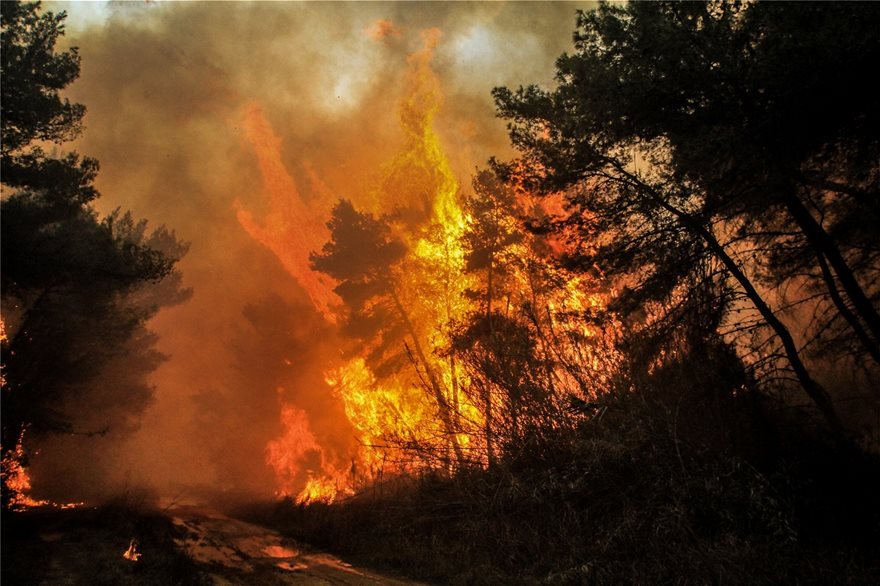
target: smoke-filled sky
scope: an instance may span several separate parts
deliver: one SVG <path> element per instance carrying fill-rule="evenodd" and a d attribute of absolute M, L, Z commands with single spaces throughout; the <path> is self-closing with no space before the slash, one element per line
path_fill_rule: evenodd
<path fill-rule="evenodd" d="M 315 436 L 336 434 L 335 443 L 346 443 L 342 414 L 322 384 L 321 359 L 339 353 L 339 344 L 309 303 L 309 299 L 275 255 L 248 234 L 236 214 L 245 209 L 259 223 L 266 213 L 272 187 L 264 182 L 253 136 L 256 123 L 279 139 L 280 160 L 305 206 L 318 212 L 311 222 L 323 223 L 333 202 L 340 197 L 363 202 L 384 165 L 402 148 L 397 109 L 404 88 L 408 56 L 422 48 L 424 29 L 441 31 L 431 64 L 439 79 L 444 100 L 435 125 L 459 183 L 467 190 L 474 170 L 492 156 L 510 156 L 503 122 L 495 118 L 490 91 L 495 85 L 551 84 L 555 58 L 570 48 L 576 10 L 589 3 L 505 3 L 71 2 L 46 2 L 43 10 L 68 11 L 66 46 L 79 46 L 83 71 L 66 96 L 87 106 L 86 131 L 72 148 L 101 161 L 99 210 L 106 213 L 120 206 L 156 225 L 165 224 L 193 246 L 179 266 L 194 296 L 185 304 L 162 311 L 149 326 L 159 335 L 158 348 L 171 357 L 153 376 L 157 396 L 140 429 L 116 456 L 114 473 L 128 483 L 148 478 L 158 483 L 217 483 L 217 459 L 225 459 L 226 475 L 244 477 L 248 463 L 262 462 L 265 440 L 279 430 L 276 392 L 308 409 Z M 228 487 L 262 489 L 258 473 L 239 485 L 227 478 Z M 223 413 L 210 413 L 220 395 L 226 401 Z"/>

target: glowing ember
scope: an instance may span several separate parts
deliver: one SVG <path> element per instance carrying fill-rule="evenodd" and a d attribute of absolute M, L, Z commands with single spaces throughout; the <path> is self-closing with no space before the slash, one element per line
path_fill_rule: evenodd
<path fill-rule="evenodd" d="M 21 509 L 41 506 L 50 504 L 49 501 L 32 499 L 28 494 L 32 487 L 26 468 L 21 462 L 25 461 L 26 455 L 23 448 L 24 430 L 22 430 L 15 448 L 2 459 L 2 473 L 3 483 L 9 494 L 9 504 L 12 509 Z"/>
<path fill-rule="evenodd" d="M 128 549 L 122 554 L 124 559 L 134 562 L 138 562 L 143 555 L 137 551 L 138 544 L 137 540 L 133 538 L 130 542 Z"/>
<path fill-rule="evenodd" d="M 269 545 L 264 547 L 262 551 L 266 556 L 276 558 L 286 558 L 295 557 L 300 554 L 298 551 L 281 545 Z"/>

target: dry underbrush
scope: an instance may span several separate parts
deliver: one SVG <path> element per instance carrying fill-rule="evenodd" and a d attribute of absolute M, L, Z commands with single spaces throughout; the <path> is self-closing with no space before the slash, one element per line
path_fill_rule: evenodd
<path fill-rule="evenodd" d="M 705 426 L 706 405 L 679 397 L 674 400 L 628 396 L 610 400 L 573 433 L 525 446 L 492 470 L 464 471 L 452 478 L 436 474 L 390 480 L 341 503 L 302 506 L 286 502 L 256 515 L 298 539 L 338 552 L 364 564 L 395 570 L 423 580 L 445 583 L 700 583 L 879 583 L 880 579 L 876 552 L 880 550 L 880 476 L 876 459 L 840 445 L 819 430 L 781 413 L 757 415 L 753 407 L 730 402 L 723 422 Z"/>

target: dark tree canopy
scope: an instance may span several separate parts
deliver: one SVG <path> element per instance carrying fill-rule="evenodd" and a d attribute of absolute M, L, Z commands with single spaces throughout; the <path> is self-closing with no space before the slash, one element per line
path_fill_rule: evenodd
<path fill-rule="evenodd" d="M 76 48 L 56 54 L 55 43 L 64 33 L 65 13 L 39 13 L 40 3 L 3 2 L 0 11 L 2 22 L 2 50 L 0 74 L 3 78 L 0 107 L 4 126 L 2 150 L 4 168 L 13 153 L 36 141 L 64 142 L 73 138 L 81 132 L 81 120 L 85 112 L 85 107 L 60 97 L 59 93 L 79 76 L 80 59 Z"/>
<path fill-rule="evenodd" d="M 59 93 L 79 75 L 79 58 L 75 49 L 58 53 L 54 45 L 63 32 L 64 14 L 41 13 L 39 3 L 2 2 L 2 14 L 2 209 L 1 222 L 3 319 L 7 337 L 3 344 L 3 450 L 12 450 L 25 427 L 38 432 L 105 432 L 112 408 L 120 431 L 133 429 L 141 412 L 150 402 L 153 390 L 144 379 L 165 358 L 153 348 L 155 337 L 143 325 L 159 308 L 186 300 L 191 292 L 181 287 L 181 277 L 173 267 L 189 248 L 163 227 L 148 233 L 146 223 L 118 210 L 102 219 L 90 204 L 99 196 L 93 183 L 99 167 L 96 160 L 73 153 L 54 157 L 42 150 L 41 142 L 65 142 L 80 133 L 84 107 L 62 98 Z M 112 376 L 114 382 L 108 386 L 106 376 Z"/>
<path fill-rule="evenodd" d="M 594 11 L 578 13 L 574 52 L 557 60 L 557 86 L 547 91 L 536 86 L 493 90 L 500 116 L 509 120 L 510 137 L 524 155 L 516 165 L 497 165 L 501 173 L 525 172 L 524 180 L 542 191 L 566 190 L 570 215 L 560 229 L 599 234 L 595 247 L 569 259 L 573 266 L 599 266 L 627 286 L 616 307 L 626 312 L 642 311 L 647 303 L 681 305 L 700 281 L 726 299 L 745 297 L 773 333 L 802 386 L 831 420 L 837 420 L 826 394 L 807 371 L 799 344 L 779 315 L 807 302 L 816 304 L 813 322 L 800 336 L 807 338 L 807 349 L 841 352 L 863 366 L 865 358 L 880 363 L 880 336 L 877 229 L 880 224 L 880 96 L 869 73 L 880 59 L 880 10 L 875 5 L 850 3 L 786 3 L 638 2 L 625 5 L 602 4 Z M 785 299 L 786 284 L 807 282 L 812 298 Z M 767 286 L 783 300 L 775 307 L 767 301 Z M 774 350 L 756 348 L 761 363 Z"/>

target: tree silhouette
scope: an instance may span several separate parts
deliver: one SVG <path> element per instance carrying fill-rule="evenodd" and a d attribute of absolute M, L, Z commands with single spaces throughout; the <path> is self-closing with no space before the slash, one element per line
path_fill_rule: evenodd
<path fill-rule="evenodd" d="M 152 348 L 154 339 L 143 323 L 161 307 L 181 302 L 189 296 L 173 266 L 189 248 L 171 232 L 162 227 L 149 234 L 146 222 L 117 211 L 101 219 L 90 205 L 99 194 L 92 184 L 98 169 L 98 161 L 72 153 L 59 157 L 48 156 L 40 146 L 44 141 L 63 142 L 79 134 L 84 107 L 61 98 L 58 93 L 79 75 L 79 58 L 75 49 L 56 54 L 54 46 L 63 29 L 64 14 L 40 13 L 39 3 L 3 2 L 2 11 L 2 216 L 2 286 L 4 330 L 2 368 L 4 377 L 2 439 L 4 454 L 15 447 L 25 427 L 35 432 L 105 433 L 111 422 L 128 431 L 151 399 L 152 389 L 143 379 L 164 358 Z M 117 374 L 108 396 L 98 383 L 111 363 Z M 107 412 L 86 414 L 78 408 L 89 404 L 115 407 Z"/>
<path fill-rule="evenodd" d="M 608 235 L 597 250 L 572 261 L 585 267 L 595 264 L 635 282 L 617 304 L 634 311 L 650 301 L 668 302 L 688 293 L 684 285 L 708 259 L 716 266 L 710 273 L 723 290 L 747 299 L 765 327 L 772 331 L 797 380 L 835 429 L 843 428 L 827 393 L 808 370 L 796 337 L 757 283 L 775 279 L 777 284 L 805 277 L 822 290 L 818 301 L 836 307 L 834 319 L 847 324 L 867 355 L 876 357 L 878 340 L 875 232 L 878 164 L 878 99 L 864 75 L 880 54 L 874 29 L 879 20 L 877 8 L 857 5 L 800 5 L 783 7 L 772 4 L 662 3 L 603 4 L 595 11 L 579 13 L 574 55 L 563 55 L 557 62 L 558 87 L 548 92 L 531 85 L 515 92 L 499 87 L 494 92 L 500 115 L 510 120 L 511 139 L 522 150 L 531 181 L 545 191 L 567 189 L 571 215 L 567 226 Z M 789 262 L 795 249 L 800 262 Z M 774 353 L 764 348 L 762 358 Z"/>
<path fill-rule="evenodd" d="M 340 283 L 334 290 L 344 302 L 348 311 L 343 332 L 368 343 L 369 352 L 367 358 L 376 375 L 381 378 L 399 371 L 411 353 L 411 359 L 437 407 L 444 431 L 459 463 L 463 459 L 456 437 L 455 413 L 442 382 L 426 352 L 421 337 L 399 292 L 400 265 L 406 253 L 406 246 L 393 236 L 388 223 L 369 214 L 357 211 L 349 200 L 342 200 L 335 206 L 328 226 L 331 231 L 331 240 L 316 254 L 311 257 L 312 267 L 332 277 Z"/>

